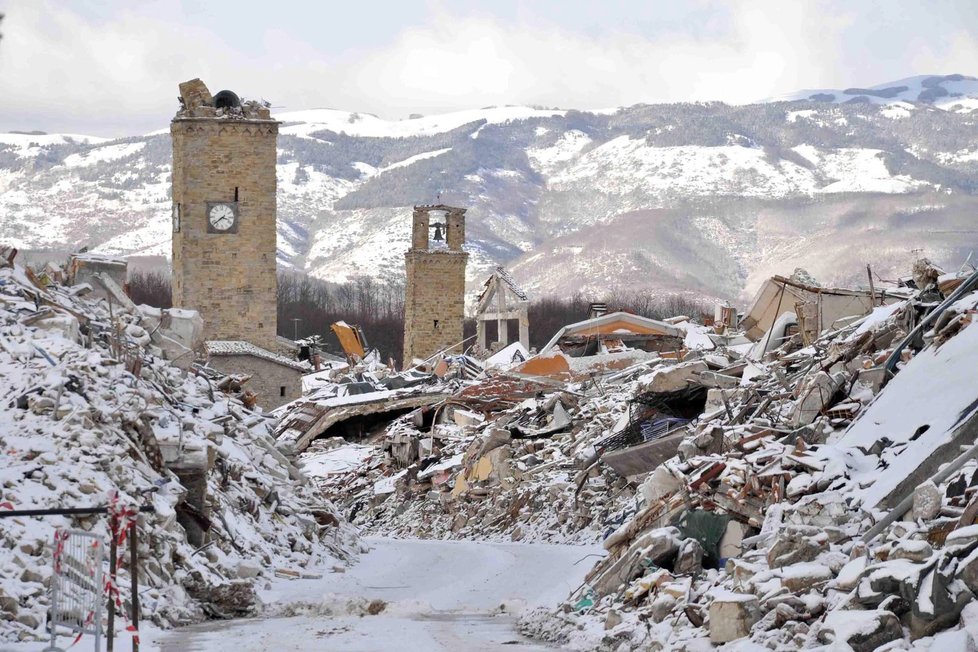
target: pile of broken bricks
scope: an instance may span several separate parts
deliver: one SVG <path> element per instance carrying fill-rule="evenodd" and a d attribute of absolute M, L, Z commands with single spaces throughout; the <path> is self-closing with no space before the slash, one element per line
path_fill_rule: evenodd
<path fill-rule="evenodd" d="M 207 617 L 255 613 L 260 607 L 254 585 L 277 569 L 304 569 L 347 559 L 358 549 L 355 533 L 330 504 L 306 486 L 301 473 L 275 449 L 270 419 L 166 360 L 167 333 L 179 336 L 180 327 L 161 326 L 159 313 L 133 305 L 109 278 L 100 297 L 90 286 L 63 286 L 55 274 L 38 274 L 19 266 L 10 255 L 0 259 L 0 387 L 0 510 L 104 506 L 113 492 L 127 505 L 151 504 L 155 512 L 141 516 L 138 556 L 142 616 L 162 626 L 190 623 Z M 0 641 L 45 639 L 54 528 L 65 526 L 107 535 L 105 517 L 4 518 L 0 539 Z M 119 581 L 128 585 L 128 561 L 124 560 Z"/>
<path fill-rule="evenodd" d="M 700 373 L 700 381 L 713 386 L 704 413 L 692 425 L 676 456 L 645 477 L 636 494 L 636 513 L 603 541 L 608 553 L 560 611 L 537 610 L 523 616 L 524 632 L 558 641 L 573 649 L 625 650 L 654 649 L 812 649 L 939 649 L 976 649 L 978 642 L 978 437 L 978 392 L 973 382 L 978 355 L 978 328 L 973 327 L 978 301 L 978 275 L 963 275 L 940 291 L 936 273 L 911 299 L 875 309 L 868 318 L 825 334 L 807 347 L 797 335 L 775 350 L 718 373 Z"/>
<path fill-rule="evenodd" d="M 555 385 L 512 378 L 505 380 L 497 377 L 469 382 L 443 403 L 399 417 L 369 446 L 349 444 L 337 439 L 316 442 L 297 459 L 348 517 L 367 532 L 400 536 L 508 541 L 593 542 L 601 538 L 604 524 L 621 515 L 622 508 L 630 503 L 635 489 L 622 477 L 597 462 L 593 444 L 621 418 L 629 388 L 625 385 L 610 385 L 599 390 L 594 387 Z M 332 473 L 318 474 L 313 469 L 318 460 L 338 457 L 344 446 L 356 460 Z"/>

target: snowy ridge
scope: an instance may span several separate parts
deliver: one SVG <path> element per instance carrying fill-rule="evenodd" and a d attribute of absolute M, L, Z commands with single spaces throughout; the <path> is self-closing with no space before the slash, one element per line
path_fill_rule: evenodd
<path fill-rule="evenodd" d="M 366 274 L 380 281 L 403 274 L 402 253 L 408 246 L 410 206 L 435 199 L 468 207 L 469 289 L 474 292 L 495 265 L 503 264 L 534 294 L 573 291 L 580 287 L 625 286 L 667 290 L 692 276 L 697 293 L 734 298 L 751 295 L 752 280 L 774 266 L 804 266 L 829 283 L 848 284 L 863 278 L 843 271 L 870 263 L 883 274 L 906 266 L 908 253 L 900 243 L 912 239 L 931 256 L 951 265 L 978 245 L 972 214 L 978 161 L 978 132 L 970 113 L 938 110 L 944 101 L 963 101 L 972 78 L 929 82 L 921 76 L 912 88 L 944 88 L 950 93 L 929 104 L 894 96 L 885 103 L 770 103 L 733 107 L 721 104 L 647 105 L 600 112 L 500 107 L 399 120 L 328 109 L 281 113 L 278 171 L 279 265 L 338 282 Z M 0 134 L 0 240 L 22 249 L 73 250 L 85 245 L 107 253 L 170 256 L 170 144 L 166 131 L 112 141 L 82 136 Z M 537 257 L 548 250 L 573 252 L 577 278 Z M 845 232 L 846 247 L 831 246 L 826 234 Z"/>
<path fill-rule="evenodd" d="M 275 114 L 274 118 L 284 123 L 279 133 L 307 137 L 315 132 L 327 130 L 352 136 L 375 137 L 395 137 L 400 138 L 435 134 L 449 131 L 466 124 L 484 120 L 489 124 L 499 124 L 535 117 L 563 116 L 566 112 L 562 110 L 547 110 L 518 106 L 509 106 L 463 111 L 391 121 L 382 119 L 372 114 L 349 112 L 330 109 L 316 109 Z"/>
<path fill-rule="evenodd" d="M 765 99 L 766 102 L 811 101 L 833 103 L 866 103 L 886 105 L 904 105 L 908 103 L 926 103 L 942 109 L 969 112 L 978 107 L 978 78 L 957 74 L 950 75 L 919 75 L 865 88 L 854 87 L 843 89 L 807 89 Z"/>

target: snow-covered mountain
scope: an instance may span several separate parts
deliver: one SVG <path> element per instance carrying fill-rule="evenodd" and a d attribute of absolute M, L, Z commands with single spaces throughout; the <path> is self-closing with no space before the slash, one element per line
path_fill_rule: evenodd
<path fill-rule="evenodd" d="M 865 88 L 853 87 L 842 89 L 807 89 L 772 98 L 766 101 L 808 101 L 824 103 L 864 103 L 883 104 L 922 103 L 948 110 L 969 112 L 978 106 L 978 78 L 959 74 L 948 75 L 920 75 Z"/>
<path fill-rule="evenodd" d="M 510 266 L 515 277 L 535 293 L 651 288 L 736 298 L 751 293 L 760 277 L 804 266 L 823 282 L 861 282 L 868 262 L 883 276 L 905 269 L 917 250 L 949 265 L 959 264 L 978 244 L 978 129 L 978 78 L 950 76 L 914 78 L 866 89 L 877 93 L 810 92 L 741 107 L 715 103 L 644 105 L 599 112 L 514 107 L 500 107 L 392 121 L 366 114 L 320 109 L 279 114 L 279 263 L 326 279 L 342 281 L 364 274 L 381 277 L 402 273 L 412 204 L 440 201 L 468 207 L 470 279 L 473 285 L 497 262 Z M 170 141 L 167 130 L 116 140 L 66 135 L 0 134 L 0 240 L 25 249 L 70 249 L 85 245 L 113 254 L 169 254 Z"/>

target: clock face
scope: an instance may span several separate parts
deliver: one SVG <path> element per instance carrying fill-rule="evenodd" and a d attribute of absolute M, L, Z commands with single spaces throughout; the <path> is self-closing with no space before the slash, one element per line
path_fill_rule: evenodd
<path fill-rule="evenodd" d="M 236 215 L 232 205 L 221 203 L 211 205 L 208 215 L 209 224 L 215 232 L 224 232 L 229 230 L 235 223 Z"/>

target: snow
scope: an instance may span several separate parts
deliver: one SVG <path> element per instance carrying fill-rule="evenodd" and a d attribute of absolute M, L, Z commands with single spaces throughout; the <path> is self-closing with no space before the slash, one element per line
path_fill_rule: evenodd
<path fill-rule="evenodd" d="M 868 508 L 879 503 L 925 459 L 949 440 L 951 433 L 976 410 L 975 401 L 974 371 L 978 362 L 978 328 L 971 325 L 940 346 L 927 348 L 916 355 L 889 383 L 862 415 L 839 440 L 838 446 L 849 450 L 854 495 Z M 867 450 L 884 437 L 894 443 L 881 453 L 887 468 L 879 468 L 875 456 L 862 454 L 857 448 Z M 926 427 L 915 439 L 919 430 Z"/>
<path fill-rule="evenodd" d="M 416 162 L 440 156 L 452 150 L 450 147 L 428 152 L 421 153 L 381 168 L 376 168 L 365 163 L 358 163 L 354 164 L 366 177 L 375 176 L 391 170 L 406 167 Z"/>
<path fill-rule="evenodd" d="M 310 476 L 319 477 L 327 475 L 347 472 L 363 463 L 366 459 L 378 452 L 376 447 L 351 444 L 320 452 L 310 452 L 301 458 L 300 468 Z"/>
<path fill-rule="evenodd" d="M 330 109 L 315 109 L 277 114 L 272 117 L 285 123 L 300 123 L 293 125 L 287 124 L 280 129 L 280 133 L 308 137 L 315 131 L 328 130 L 353 136 L 384 137 L 408 137 L 446 132 L 466 124 L 484 120 L 489 124 L 498 124 L 535 117 L 563 116 L 566 112 L 561 110 L 544 110 L 521 106 L 508 106 L 474 110 L 467 110 L 412 119 L 389 121 L 370 114 L 349 112 Z"/>
<path fill-rule="evenodd" d="M 889 105 L 880 110 L 880 114 L 891 119 L 901 119 L 909 117 L 915 109 L 915 105 L 905 102 L 896 102 Z"/>
<path fill-rule="evenodd" d="M 70 143 L 77 143 L 96 144 L 110 141 L 110 139 L 84 135 L 72 134 L 34 134 L 0 133 L 0 145 L 10 145 L 16 148 L 16 153 L 22 157 L 34 156 L 43 148 Z"/>
<path fill-rule="evenodd" d="M 260 358 L 301 371 L 306 371 L 311 368 L 305 363 L 301 363 L 291 358 L 286 357 L 241 340 L 213 340 L 205 342 L 208 356 L 231 356 L 246 355 Z"/>
<path fill-rule="evenodd" d="M 847 341 L 853 341 L 866 332 L 873 330 L 878 326 L 884 323 L 899 311 L 906 307 L 908 301 L 902 301 L 877 307 L 860 322 L 856 330 L 847 339 Z"/>
<path fill-rule="evenodd" d="M 332 383 L 332 377 L 337 369 L 350 366 L 346 362 L 329 360 L 321 362 L 322 371 L 305 374 L 301 377 L 303 395 L 307 395 L 325 386 Z"/>
<path fill-rule="evenodd" d="M 95 147 L 87 151 L 70 155 L 64 159 L 64 166 L 69 167 L 81 167 L 90 166 L 100 162 L 111 161 L 127 157 L 141 151 L 146 145 L 146 141 L 130 143 L 122 143 Z"/>
<path fill-rule="evenodd" d="M 805 89 L 761 100 L 763 102 L 789 102 L 803 100 L 808 101 L 814 95 L 833 95 L 832 103 L 838 104 L 847 102 L 855 97 L 860 97 L 873 104 L 904 107 L 918 103 L 920 94 L 928 89 L 923 82 L 942 75 L 918 75 L 868 87 L 865 90 L 876 91 L 906 86 L 906 90 L 895 93 L 890 97 L 880 97 L 857 92 L 846 94 L 844 89 L 823 88 L 819 89 Z M 948 94 L 931 102 L 934 107 L 947 110 L 958 110 L 962 105 L 972 109 L 977 105 L 973 101 L 978 94 L 978 78 L 964 76 L 959 80 L 942 80 L 938 83 Z M 821 104 L 825 100 L 817 100 Z"/>
<path fill-rule="evenodd" d="M 709 332 L 713 332 L 711 328 L 690 322 L 681 322 L 675 326 L 685 329 L 686 333 L 684 339 L 684 344 L 687 349 L 696 349 L 711 350 L 715 348 L 715 345 L 709 336 Z"/>
<path fill-rule="evenodd" d="M 743 603 L 755 601 L 758 599 L 752 594 L 748 594 L 722 589 L 711 591 L 711 597 L 715 600 L 720 600 L 726 602 L 743 602 Z"/>
<path fill-rule="evenodd" d="M 514 357 L 516 357 L 516 363 L 527 360 L 530 356 L 529 351 L 518 341 L 510 344 L 485 360 L 484 363 L 485 368 L 496 367 L 508 367 L 514 364 Z"/>
<path fill-rule="evenodd" d="M 817 111 L 810 109 L 805 109 L 807 110 L 789 111 L 786 115 L 786 121 L 790 123 L 794 123 L 800 118 L 810 118 L 818 113 Z"/>
<path fill-rule="evenodd" d="M 811 172 L 792 162 L 782 161 L 773 166 L 762 149 L 736 146 L 703 147 L 697 146 L 654 147 L 647 144 L 646 139 L 620 136 L 588 151 L 565 169 L 551 177 L 549 187 L 555 190 L 569 190 L 586 181 L 598 191 L 619 194 L 640 191 L 656 195 L 679 195 L 711 196 L 732 194 L 763 197 L 781 197 L 799 192 L 809 193 L 814 191 L 815 185 Z M 743 180 L 746 175 L 752 182 L 745 187 Z"/>
<path fill-rule="evenodd" d="M 362 540 L 370 549 L 352 568 L 341 574 L 331 576 L 328 582 L 293 582 L 286 580 L 274 580 L 271 590 L 262 594 L 263 601 L 280 603 L 305 599 L 319 599 L 330 593 L 346 597 L 361 596 L 395 602 L 422 603 L 431 611 L 493 612 L 502 602 L 521 603 L 527 607 L 557 604 L 577 588 L 593 562 L 574 564 L 589 555 L 604 555 L 603 549 L 599 546 L 394 539 L 383 537 L 367 537 Z"/>
<path fill-rule="evenodd" d="M 340 650 L 381 651 L 404 648 L 425 652 L 440 650 L 501 650 L 509 642 L 518 642 L 517 649 L 532 651 L 551 648 L 532 645 L 513 631 L 513 620 L 524 607 L 554 606 L 579 585 L 592 562 L 575 563 L 603 551 L 599 546 L 569 546 L 538 544 L 501 544 L 370 538 L 364 540 L 372 549 L 354 566 L 341 573 L 327 573 L 321 580 L 274 580 L 260 596 L 278 618 L 210 624 L 169 633 L 157 643 L 164 652 L 192 649 L 202 652 L 233 649 L 237 652 L 256 652 L 272 649 L 288 651 Z M 386 607 L 379 615 L 363 615 L 370 600 L 384 600 Z"/>
<path fill-rule="evenodd" d="M 435 474 L 441 471 L 450 470 L 461 466 L 465 454 L 457 454 L 425 469 L 418 474 L 419 478 L 427 477 Z"/>
<path fill-rule="evenodd" d="M 824 626 L 834 632 L 836 641 L 843 643 L 856 635 L 868 635 L 877 630 L 881 611 L 867 611 L 845 610 L 843 611 L 831 611 L 825 616 Z"/>
<path fill-rule="evenodd" d="M 148 652 L 220 652 L 232 649 L 236 652 L 349 650 L 376 652 L 404 649 L 420 652 L 469 650 L 487 652 L 510 648 L 531 652 L 553 649 L 548 645 L 536 644 L 514 632 L 515 618 L 523 609 L 538 606 L 553 607 L 579 585 L 595 556 L 604 553 L 599 546 L 454 542 L 366 538 L 370 550 L 357 564 L 341 573 L 321 568 L 322 579 L 274 580 L 259 594 L 268 609 L 266 617 L 212 622 L 166 632 L 145 624 L 141 626 L 141 650 Z M 10 652 L 42 652 L 46 642 L 6 644 L 0 649 Z M 379 615 L 368 615 L 365 608 L 375 599 L 384 601 L 387 605 Z M 129 649 L 128 635 L 117 635 L 116 649 Z M 84 637 L 77 649 L 90 649 L 91 637 Z"/>
<path fill-rule="evenodd" d="M 863 148 L 840 148 L 820 150 L 812 145 L 798 145 L 793 150 L 818 166 L 824 176 L 834 181 L 819 188 L 818 192 L 827 193 L 856 192 L 908 193 L 928 185 L 905 175 L 891 175 L 884 162 L 882 150 Z"/>
<path fill-rule="evenodd" d="M 585 146 L 592 142 L 589 136 L 578 130 L 569 130 L 561 135 L 554 145 L 544 148 L 527 149 L 527 155 L 531 162 L 538 171 L 546 173 L 575 158 Z"/>
<path fill-rule="evenodd" d="M 406 469 L 387 477 L 385 477 L 375 483 L 373 489 L 374 495 L 378 496 L 390 494 L 396 490 L 395 485 L 397 480 L 404 476 L 408 471 Z"/>

